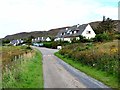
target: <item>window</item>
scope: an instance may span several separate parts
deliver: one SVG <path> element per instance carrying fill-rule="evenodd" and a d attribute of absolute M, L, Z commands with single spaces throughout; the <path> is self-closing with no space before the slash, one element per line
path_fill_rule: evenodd
<path fill-rule="evenodd" d="M 87 31 L 87 34 L 91 34 L 91 31 Z"/>
<path fill-rule="evenodd" d="M 64 33 L 61 33 L 61 35 L 64 35 Z"/>
<path fill-rule="evenodd" d="M 80 30 L 76 30 L 77 34 L 79 31 Z"/>
<path fill-rule="evenodd" d="M 72 32 L 72 30 L 70 33 L 71 36 Z"/>
<path fill-rule="evenodd" d="M 72 34 L 74 34 L 74 31 L 72 31 Z"/>
<path fill-rule="evenodd" d="M 74 34 L 78 33 L 76 32 L 78 31 L 74 31 Z"/>

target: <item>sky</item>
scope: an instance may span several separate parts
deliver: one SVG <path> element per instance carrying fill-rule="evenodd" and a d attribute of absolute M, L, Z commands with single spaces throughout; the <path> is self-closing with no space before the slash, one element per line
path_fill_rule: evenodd
<path fill-rule="evenodd" d="M 83 24 L 92 22 L 97 21 L 101 21 L 104 15 L 105 16 L 110 18 L 113 20 L 118 20 L 118 1 L 120 0 L 0 0 L 0 38 L 4 38 L 7 35 L 9 35 L 22 32 L 39 31 L 47 31 L 51 29 L 56 28 L 67 26 L 70 26 L 78 24 Z"/>

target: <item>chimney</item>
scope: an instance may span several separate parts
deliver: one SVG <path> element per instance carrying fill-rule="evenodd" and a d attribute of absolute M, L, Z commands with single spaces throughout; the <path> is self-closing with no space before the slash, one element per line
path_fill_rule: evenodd
<path fill-rule="evenodd" d="M 77 28 L 81 25 L 77 24 Z"/>
<path fill-rule="evenodd" d="M 68 30 L 68 28 L 65 29 Z"/>

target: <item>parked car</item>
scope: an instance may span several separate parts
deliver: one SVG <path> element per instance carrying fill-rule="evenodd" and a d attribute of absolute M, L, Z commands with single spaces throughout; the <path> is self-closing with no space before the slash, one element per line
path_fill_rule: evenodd
<path fill-rule="evenodd" d="M 33 46 L 42 47 L 43 45 L 43 43 L 33 43 Z"/>

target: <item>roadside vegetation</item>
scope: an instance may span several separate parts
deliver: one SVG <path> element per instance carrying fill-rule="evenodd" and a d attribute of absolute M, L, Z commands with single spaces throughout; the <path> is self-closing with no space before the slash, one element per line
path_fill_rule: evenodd
<path fill-rule="evenodd" d="M 66 41 L 55 41 L 57 42 L 52 41 L 50 42 L 43 42 L 43 47 L 55 49 L 57 49 L 57 46 L 63 46 L 71 44 L 70 43 Z"/>
<path fill-rule="evenodd" d="M 65 47 L 55 54 L 56 55 L 60 58 L 74 67 L 97 79 L 103 82 L 107 85 L 113 88 L 117 88 L 118 86 L 119 67 L 118 50 L 118 40 L 113 40 L 115 41 L 100 43 L 78 43 L 65 46 Z"/>
<path fill-rule="evenodd" d="M 116 24 L 109 18 L 105 18 L 105 16 L 104 15 L 103 20 L 103 21 L 99 23 L 99 24 L 94 30 L 96 34 L 95 38 L 87 39 L 81 35 L 79 36 L 80 40 L 76 40 L 75 38 L 71 38 L 71 44 L 70 42 L 62 41 L 56 41 L 56 42 L 53 40 L 49 42 L 41 42 L 43 41 L 37 42 L 39 47 L 40 44 L 44 47 L 56 49 L 58 45 L 63 47 L 62 48 L 59 52 L 56 53 L 57 56 L 74 67 L 99 80 L 103 82 L 107 85 L 111 87 L 116 88 L 118 87 L 118 83 L 120 82 L 118 78 L 120 77 L 119 62 L 120 64 L 118 51 L 119 49 L 118 42 L 120 38 L 120 32 L 116 31 L 115 30 Z M 29 46 L 33 44 L 32 41 L 35 37 L 31 36 L 25 40 L 24 44 L 28 45 L 27 47 L 25 46 L 10 46 L 9 42 L 11 42 L 8 40 L 2 41 L 4 46 L 3 45 L 2 55 L 2 59 L 3 77 L 3 87 L 10 87 L 10 88 L 14 87 L 18 87 L 23 88 L 21 87 L 28 88 L 42 88 L 43 86 L 42 66 L 42 61 L 41 63 L 42 58 L 41 54 L 37 51 L 30 48 Z"/>
<path fill-rule="evenodd" d="M 2 51 L 2 88 L 43 88 L 43 80 L 42 63 L 42 56 L 40 52 L 36 50 L 34 50 L 31 48 L 27 46 L 3 46 Z"/>
<path fill-rule="evenodd" d="M 74 67 L 97 79 L 101 81 L 107 85 L 113 88 L 118 88 L 120 82 L 119 79 L 120 75 L 119 64 L 120 63 L 119 58 L 119 51 L 118 53 L 119 48 L 118 44 L 120 36 L 120 33 L 114 30 L 116 26 L 113 21 L 109 18 L 105 18 L 105 16 L 103 16 L 103 21 L 96 27 L 95 31 L 96 35 L 95 38 L 89 39 L 85 39 L 85 37 L 81 36 L 79 36 L 80 40 L 76 40 L 74 39 L 72 40 L 72 44 L 67 45 L 62 47 L 62 49 L 58 52 L 54 54 L 56 55 L 60 58 Z"/>

